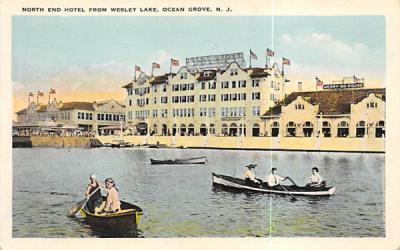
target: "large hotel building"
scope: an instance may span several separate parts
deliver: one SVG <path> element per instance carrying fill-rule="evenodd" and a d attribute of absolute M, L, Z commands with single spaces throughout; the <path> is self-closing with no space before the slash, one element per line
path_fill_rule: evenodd
<path fill-rule="evenodd" d="M 285 88 L 286 79 L 276 63 L 269 67 L 259 68 L 245 67 L 242 53 L 227 55 L 187 58 L 186 65 L 180 68 L 177 73 L 154 76 L 142 72 L 130 83 L 123 86 L 127 91 L 126 106 L 126 123 L 135 128 L 134 135 L 165 135 L 190 136 L 195 135 L 240 136 L 304 137 L 385 137 L 385 89 L 364 89 L 364 80 L 353 77 L 344 78 L 336 83 L 325 85 L 321 91 L 305 92 L 296 92 L 286 95 Z"/>
<path fill-rule="evenodd" d="M 135 133 L 143 135 L 147 134 L 154 135 L 198 135 L 261 136 L 265 132 L 261 129 L 263 125 L 260 115 L 265 113 L 271 106 L 283 99 L 285 79 L 277 64 L 263 68 L 245 68 L 242 53 L 235 54 L 186 59 L 186 66 L 181 67 L 177 73 L 158 76 L 149 76 L 142 72 L 133 82 L 123 86 L 127 90 L 126 107 L 127 124 L 136 127 Z M 235 60 L 229 60 L 230 56 Z"/>

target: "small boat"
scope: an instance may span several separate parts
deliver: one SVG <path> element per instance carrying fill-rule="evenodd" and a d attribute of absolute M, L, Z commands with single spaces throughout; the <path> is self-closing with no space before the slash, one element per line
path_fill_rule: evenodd
<path fill-rule="evenodd" d="M 88 207 L 88 203 L 81 209 L 81 213 L 87 222 L 94 231 L 99 232 L 107 236 L 129 236 L 133 237 L 137 236 L 137 229 L 140 219 L 143 214 L 143 212 L 141 208 L 135 205 L 131 204 L 127 202 L 121 201 L 121 210 L 115 213 L 95 214 L 93 209 Z M 107 199 L 103 196 L 103 200 Z"/>
<path fill-rule="evenodd" d="M 165 148 L 169 147 L 165 144 L 149 144 L 149 146 L 148 144 L 149 148 Z"/>
<path fill-rule="evenodd" d="M 203 157 L 192 158 L 182 159 L 166 160 L 162 160 L 150 159 L 152 165 L 153 164 L 206 164 L 207 162 L 207 157 L 205 156 Z"/>
<path fill-rule="evenodd" d="M 333 195 L 335 191 L 335 187 L 312 187 L 304 186 L 304 187 L 293 185 L 279 185 L 271 187 L 264 185 L 260 187 L 253 187 L 246 184 L 244 179 L 237 178 L 218 174 L 212 173 L 212 181 L 214 187 L 219 187 L 223 189 L 241 192 L 249 191 L 254 192 L 273 194 L 292 195 L 315 196 L 329 196 Z"/>

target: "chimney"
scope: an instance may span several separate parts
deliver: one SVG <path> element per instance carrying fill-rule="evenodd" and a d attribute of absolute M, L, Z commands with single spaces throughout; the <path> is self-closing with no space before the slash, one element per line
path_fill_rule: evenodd
<path fill-rule="evenodd" d="M 302 92 L 302 82 L 298 82 L 298 92 Z"/>

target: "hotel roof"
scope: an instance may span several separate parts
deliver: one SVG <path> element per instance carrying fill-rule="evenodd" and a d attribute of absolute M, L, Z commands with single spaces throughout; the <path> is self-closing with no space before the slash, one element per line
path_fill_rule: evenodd
<path fill-rule="evenodd" d="M 78 109 L 83 110 L 93 111 L 94 110 L 93 103 L 89 102 L 65 102 L 67 103 L 62 103 L 60 110 Z"/>
<path fill-rule="evenodd" d="M 332 115 L 335 114 L 350 114 L 350 105 L 354 103 L 358 103 L 368 96 L 370 93 L 374 93 L 378 97 L 385 101 L 385 88 L 377 88 L 375 89 L 367 89 L 345 90 L 322 91 L 314 92 L 316 91 L 306 92 L 294 92 L 287 96 L 284 100 L 268 110 L 264 115 L 265 116 L 277 115 L 281 113 L 282 107 L 287 105 L 291 103 L 295 100 L 300 96 L 306 99 L 310 104 L 314 105 L 319 104 L 319 113 Z"/>

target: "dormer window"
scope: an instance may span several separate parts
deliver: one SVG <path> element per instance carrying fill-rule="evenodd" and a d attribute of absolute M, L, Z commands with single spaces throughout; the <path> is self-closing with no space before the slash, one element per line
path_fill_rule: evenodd
<path fill-rule="evenodd" d="M 183 73 L 180 73 L 180 79 L 187 79 L 187 72 Z"/>
<path fill-rule="evenodd" d="M 295 107 L 296 110 L 304 110 L 304 105 L 302 104 L 296 104 Z"/>
<path fill-rule="evenodd" d="M 379 105 L 375 102 L 368 102 L 367 104 L 367 108 L 377 108 L 378 106 Z"/>
<path fill-rule="evenodd" d="M 234 75 L 238 75 L 238 69 L 231 69 L 230 71 L 230 75 L 233 76 Z"/>

